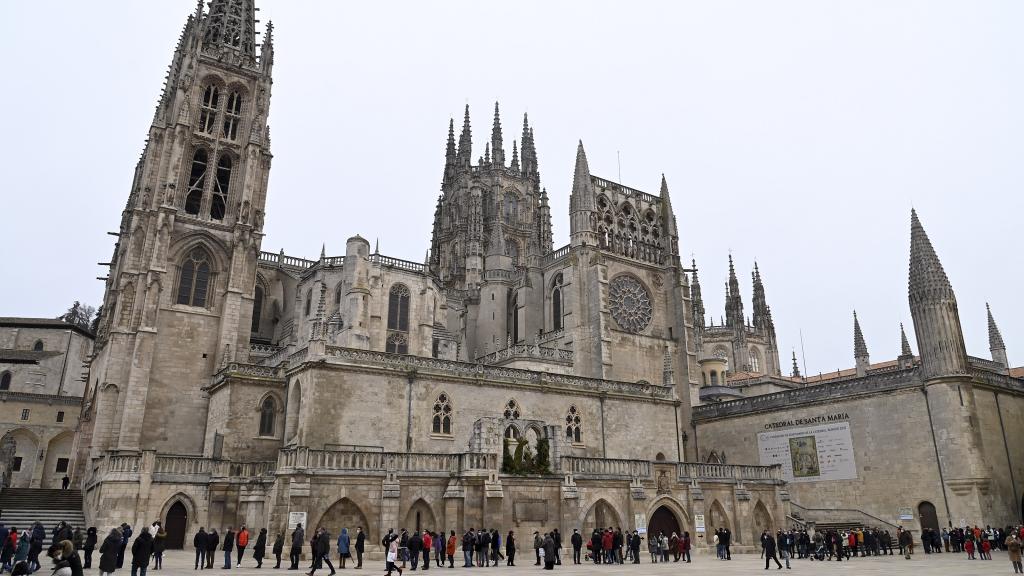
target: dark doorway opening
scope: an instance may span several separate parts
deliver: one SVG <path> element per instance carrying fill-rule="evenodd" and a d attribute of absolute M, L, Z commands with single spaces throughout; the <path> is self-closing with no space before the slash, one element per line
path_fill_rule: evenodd
<path fill-rule="evenodd" d="M 918 509 L 921 527 L 923 530 L 927 528 L 937 531 L 939 530 L 939 523 L 937 517 L 936 507 L 930 502 L 924 501 L 919 504 Z"/>
<path fill-rule="evenodd" d="M 674 533 L 681 535 L 682 533 L 678 520 L 674 514 L 666 506 L 660 506 L 652 515 L 649 521 L 648 528 L 648 538 L 664 533 L 667 537 Z"/>
<path fill-rule="evenodd" d="M 177 500 L 168 511 L 164 527 L 167 534 L 166 541 L 166 547 L 169 549 L 183 549 L 184 545 L 187 527 L 187 510 L 181 502 Z"/>

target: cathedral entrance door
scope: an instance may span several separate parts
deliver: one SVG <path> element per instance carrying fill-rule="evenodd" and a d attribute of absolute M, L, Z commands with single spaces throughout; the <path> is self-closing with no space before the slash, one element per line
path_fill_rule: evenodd
<path fill-rule="evenodd" d="M 187 511 L 184 505 L 179 501 L 174 503 L 168 511 L 164 527 L 167 534 L 166 541 L 166 547 L 169 549 L 183 549 L 184 545 L 187 527 Z"/>
<path fill-rule="evenodd" d="M 681 529 L 678 520 L 672 512 L 666 506 L 660 506 L 651 516 L 648 526 L 648 538 L 663 533 L 668 537 L 674 532 L 678 535 L 681 535 Z"/>
<path fill-rule="evenodd" d="M 926 501 L 919 504 L 918 509 L 920 522 L 922 530 L 928 528 L 937 531 L 940 529 L 935 506 L 931 503 Z"/>

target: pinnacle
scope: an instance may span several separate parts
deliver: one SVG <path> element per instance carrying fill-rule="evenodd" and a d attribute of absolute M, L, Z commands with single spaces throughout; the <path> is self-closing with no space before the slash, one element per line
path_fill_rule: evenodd
<path fill-rule="evenodd" d="M 908 357 L 913 355 L 909 342 L 906 335 L 903 323 L 901 321 L 900 325 L 901 341 L 901 356 Z"/>
<path fill-rule="evenodd" d="M 909 274 L 909 290 L 912 301 L 927 298 L 946 298 L 953 297 L 952 287 L 935 251 L 917 215 L 916 211 L 912 209 L 911 216 L 911 240 Z"/>
<path fill-rule="evenodd" d="M 794 350 L 792 353 L 792 371 L 791 375 L 795 378 L 800 378 L 801 376 L 796 355 Z"/>
<path fill-rule="evenodd" d="M 995 321 L 988 303 L 986 305 L 988 327 L 989 345 L 991 350 L 1005 350 L 1006 347 L 998 327 Z"/>
<path fill-rule="evenodd" d="M 857 317 L 856 310 L 853 314 L 854 318 L 854 338 L 855 358 L 866 357 L 868 356 L 868 352 L 862 331 Z"/>

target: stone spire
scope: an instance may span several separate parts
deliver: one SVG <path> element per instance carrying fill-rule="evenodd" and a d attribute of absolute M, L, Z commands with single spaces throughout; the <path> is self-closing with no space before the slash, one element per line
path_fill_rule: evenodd
<path fill-rule="evenodd" d="M 698 330 L 704 329 L 705 324 L 705 310 L 702 298 L 701 289 L 698 274 L 698 269 L 694 258 L 691 261 L 691 296 L 693 319 L 693 325 Z"/>
<path fill-rule="evenodd" d="M 519 153 L 516 140 L 513 140 L 513 149 L 512 158 L 510 164 L 510 169 L 516 172 L 520 171 Z"/>
<path fill-rule="evenodd" d="M 457 152 L 454 133 L 454 119 L 450 118 L 448 136 L 446 145 L 445 164 L 443 179 L 443 185 L 449 185 L 454 179 L 455 173 L 457 166 Z"/>
<path fill-rule="evenodd" d="M 802 378 L 797 359 L 794 349 L 792 353 L 792 369 L 791 376 L 795 378 Z"/>
<path fill-rule="evenodd" d="M 551 221 L 551 213 L 549 203 L 549 198 L 545 188 L 541 188 L 539 196 L 538 225 L 539 247 L 542 255 L 551 252 L 553 248 L 553 231 Z"/>
<path fill-rule="evenodd" d="M 1009 366 L 1005 345 L 988 303 L 986 303 L 989 343 L 991 353 L 993 361 L 1001 364 L 1004 368 L 1008 368 Z"/>
<path fill-rule="evenodd" d="M 898 366 L 901 368 L 910 368 L 913 364 L 913 353 L 906 335 L 903 323 L 900 323 L 901 345 L 901 352 L 898 358 Z"/>
<path fill-rule="evenodd" d="M 574 174 L 572 191 L 570 197 L 570 236 L 572 245 L 596 245 L 596 235 L 591 219 L 596 209 L 596 202 L 587 159 L 583 145 L 581 140 L 578 145 Z"/>
<path fill-rule="evenodd" d="M 521 138 L 522 173 L 533 181 L 535 185 L 539 187 L 540 181 L 537 156 L 534 138 L 533 129 L 529 126 L 527 114 L 524 113 L 523 126 L 523 130 Z"/>
<path fill-rule="evenodd" d="M 666 178 L 663 172 L 661 180 L 660 195 L 662 214 L 662 224 L 665 236 L 671 244 L 673 240 L 678 238 L 678 233 L 676 225 L 676 220 L 672 206 Z M 673 246 L 669 246 L 668 249 L 672 250 Z"/>
<path fill-rule="evenodd" d="M 255 62 L 255 26 L 256 22 L 254 0 L 211 0 L 204 30 L 203 43 L 204 51 L 215 53 L 224 49 L 237 51 Z"/>
<path fill-rule="evenodd" d="M 469 105 L 465 105 L 464 121 L 459 140 L 457 155 L 457 162 L 460 167 L 467 168 L 471 165 L 472 159 L 472 137 L 470 119 Z"/>
<path fill-rule="evenodd" d="M 500 120 L 499 105 L 496 101 L 495 106 L 494 119 L 492 128 L 491 145 L 491 154 L 492 164 L 500 168 L 505 168 L 502 135 L 502 130 Z"/>
<path fill-rule="evenodd" d="M 755 260 L 753 273 L 752 274 L 753 288 L 753 327 L 763 330 L 774 332 L 774 327 L 770 309 L 766 301 L 764 286 L 762 280 L 759 270 L 758 265 Z"/>
<path fill-rule="evenodd" d="M 940 377 L 968 374 L 968 363 L 955 294 L 927 235 L 915 211 L 911 211 L 911 240 L 908 287 L 908 296 L 916 334 L 924 379 L 928 380 Z"/>
<path fill-rule="evenodd" d="M 870 364 L 869 355 L 866 344 L 859 322 L 856 312 L 855 310 L 853 314 L 854 322 L 854 347 L 856 366 L 856 372 L 858 376 L 865 376 L 868 368 Z"/>
<path fill-rule="evenodd" d="M 736 275 L 733 260 L 730 253 L 728 260 L 729 260 L 729 279 L 727 284 L 726 305 L 726 315 L 725 320 L 726 326 L 738 328 L 742 328 L 745 323 L 742 300 Z"/>

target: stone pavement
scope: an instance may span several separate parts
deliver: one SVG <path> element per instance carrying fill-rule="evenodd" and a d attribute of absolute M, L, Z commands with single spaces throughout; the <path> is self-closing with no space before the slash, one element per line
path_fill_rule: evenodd
<path fill-rule="evenodd" d="M 773 563 L 772 572 L 810 575 L 902 575 L 971 576 L 993 574 L 1013 574 L 1012 568 L 1004 552 L 994 552 L 992 561 L 969 561 L 963 554 L 914 555 L 909 562 L 898 556 L 871 558 L 859 558 L 850 562 L 822 562 L 803 560 L 792 561 L 792 570 L 776 570 Z M 613 566 L 586 564 L 580 566 L 564 565 L 555 567 L 554 574 L 578 576 L 599 574 L 644 576 L 689 574 L 705 576 L 766 573 L 763 560 L 757 555 L 736 554 L 731 561 L 720 561 L 709 555 L 694 556 L 692 564 L 668 563 Z M 264 563 L 263 569 L 257 570 L 251 558 L 244 558 L 242 569 L 222 570 L 223 554 L 218 551 L 217 569 L 193 572 L 193 553 L 188 551 L 170 551 L 165 554 L 164 571 L 149 571 L 147 576 L 154 576 L 186 574 L 241 576 L 301 576 L 309 566 L 308 560 L 301 563 L 302 571 L 273 570 L 274 559 Z M 469 573 L 478 575 L 495 574 L 502 576 L 542 575 L 546 572 L 528 562 L 521 566 L 511 567 L 463 569 L 434 568 L 425 574 L 439 576 Z M 362 570 L 356 571 L 351 568 L 337 572 L 348 576 L 384 574 L 383 561 L 365 562 Z M 128 576 L 130 572 L 127 562 L 124 568 L 116 572 L 116 576 Z M 317 571 L 318 575 L 327 576 L 330 572 L 326 569 Z M 287 567 L 287 558 L 283 558 L 282 566 Z"/>

